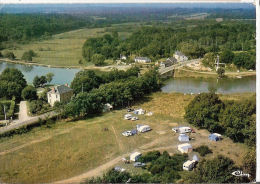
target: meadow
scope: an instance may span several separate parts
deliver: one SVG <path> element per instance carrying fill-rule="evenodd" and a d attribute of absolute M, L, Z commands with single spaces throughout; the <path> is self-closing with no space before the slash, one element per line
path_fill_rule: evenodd
<path fill-rule="evenodd" d="M 38 41 L 32 41 L 26 44 L 14 43 L 12 47 L 3 51 L 3 52 L 8 51 L 12 51 L 16 57 L 17 60 L 21 60 L 23 53 L 29 50 L 33 50 L 37 55 L 37 56 L 33 58 L 33 63 L 53 66 L 66 67 L 70 67 L 74 66 L 79 67 L 93 65 L 92 63 L 86 63 L 82 57 L 82 47 L 87 38 L 101 36 L 107 33 L 109 34 L 111 30 L 117 30 L 118 26 L 123 30 L 118 32 L 120 37 L 125 38 L 129 36 L 129 30 L 122 28 L 126 27 L 127 28 L 132 26 L 132 22 L 127 24 L 117 25 L 117 24 L 110 27 L 100 28 L 85 28 L 71 31 L 59 34 L 53 35 L 50 39 Z M 79 60 L 82 60 L 83 65 L 79 63 Z M 106 61 L 109 63 L 110 61 Z"/>
<path fill-rule="evenodd" d="M 178 143 L 178 135 L 173 133 L 171 128 L 180 125 L 187 125 L 183 117 L 185 112 L 185 108 L 190 101 L 194 98 L 194 95 L 185 95 L 177 93 L 168 94 L 159 92 L 146 97 L 142 102 L 135 104 L 135 108 L 140 107 L 146 110 L 155 113 L 151 116 L 139 115 L 139 121 L 132 121 L 124 120 L 123 116 L 127 113 L 125 109 L 104 113 L 97 117 L 91 117 L 83 120 L 72 122 L 58 121 L 49 128 L 44 126 L 36 128 L 25 134 L 19 135 L 14 135 L 13 137 L 0 139 L 0 174 L 1 182 L 22 183 L 38 183 L 59 181 L 85 173 L 118 157 L 128 156 L 134 151 L 146 152 L 154 150 L 167 151 L 171 154 L 178 153 L 177 147 Z M 208 139 L 209 132 L 205 130 L 197 130 L 195 127 L 196 133 L 191 135 L 195 140 L 191 141 L 192 146 L 207 145 L 213 150 L 213 154 L 206 155 L 207 159 L 219 154 L 227 156 L 234 160 L 237 165 L 241 165 L 242 158 L 248 148 L 244 144 L 234 143 L 228 138 L 224 137 L 224 140 L 220 142 L 210 142 Z M 136 124 L 149 124 L 153 131 L 129 137 L 125 137 L 121 135 L 122 132 L 134 128 Z M 238 100 L 249 97 L 254 94 L 250 93 L 246 94 L 222 95 L 219 97 L 224 100 Z M 127 168 L 131 172 L 142 172 L 136 169 L 131 165 L 126 166 L 119 160 L 112 166 L 120 165 Z M 102 174 L 105 170 L 99 170 L 92 176 Z M 79 177 L 77 183 L 83 179 Z"/>

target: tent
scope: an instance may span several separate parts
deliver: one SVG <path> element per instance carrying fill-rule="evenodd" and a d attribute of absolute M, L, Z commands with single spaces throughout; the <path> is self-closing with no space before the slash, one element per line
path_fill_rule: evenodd
<path fill-rule="evenodd" d="M 137 129 L 139 132 L 146 132 L 151 130 L 150 126 L 148 125 L 141 125 L 143 126 L 138 126 Z"/>
<path fill-rule="evenodd" d="M 192 151 L 192 146 L 190 144 L 186 143 L 184 144 L 178 145 L 178 150 L 182 153 L 188 153 Z"/>
<path fill-rule="evenodd" d="M 221 140 L 221 135 L 216 133 L 211 134 L 209 136 L 209 140 L 213 141 L 217 141 Z"/>
<path fill-rule="evenodd" d="M 180 134 L 178 138 L 179 141 L 182 142 L 188 142 L 189 140 L 189 136 L 188 136 L 185 134 Z"/>
<path fill-rule="evenodd" d="M 196 161 L 197 163 L 199 160 L 199 159 L 197 155 L 193 155 L 192 159 Z"/>

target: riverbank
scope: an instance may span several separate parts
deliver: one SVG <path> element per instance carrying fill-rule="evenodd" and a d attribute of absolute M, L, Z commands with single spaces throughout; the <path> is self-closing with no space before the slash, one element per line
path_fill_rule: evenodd
<path fill-rule="evenodd" d="M 174 73 L 174 78 L 186 78 L 190 77 L 199 78 L 218 78 L 218 76 L 216 72 L 214 71 L 209 72 L 203 71 L 199 71 L 190 69 L 182 68 L 178 68 Z M 236 78 L 252 76 L 256 76 L 256 71 L 251 71 L 253 72 L 225 72 L 225 76 L 229 78 Z"/>

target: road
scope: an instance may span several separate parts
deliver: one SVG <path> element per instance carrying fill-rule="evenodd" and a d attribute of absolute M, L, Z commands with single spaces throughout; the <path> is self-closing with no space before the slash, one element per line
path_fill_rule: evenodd
<path fill-rule="evenodd" d="M 21 101 L 20 104 L 19 111 L 18 120 L 14 120 L 12 123 L 7 126 L 0 128 L 0 134 L 2 134 L 12 130 L 17 129 L 23 126 L 30 125 L 38 122 L 40 118 L 41 119 L 43 120 L 45 119 L 53 117 L 57 115 L 57 113 L 53 111 L 37 116 L 33 116 L 33 117 L 28 116 L 28 111 L 26 103 L 26 101 Z"/>

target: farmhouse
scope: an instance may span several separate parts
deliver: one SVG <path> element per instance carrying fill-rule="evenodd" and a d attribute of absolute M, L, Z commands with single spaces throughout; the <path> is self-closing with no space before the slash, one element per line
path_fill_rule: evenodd
<path fill-rule="evenodd" d="M 177 63 L 177 59 L 173 57 L 169 58 L 167 60 L 160 63 L 160 67 L 165 68 L 173 65 Z"/>
<path fill-rule="evenodd" d="M 140 158 L 142 154 L 138 152 L 135 152 L 130 155 L 130 159 L 131 161 L 135 162 L 139 159 L 137 158 Z"/>
<path fill-rule="evenodd" d="M 73 90 L 70 88 L 69 88 L 67 84 L 64 85 L 62 85 L 56 86 L 50 89 L 52 90 L 47 93 L 47 95 L 48 103 L 52 106 L 53 106 L 55 102 L 65 102 L 65 103 L 70 101 L 70 100 L 73 95 Z"/>
<path fill-rule="evenodd" d="M 184 144 L 178 145 L 178 150 L 182 153 L 188 153 L 192 151 L 192 146 L 190 144 L 186 143 Z"/>
<path fill-rule="evenodd" d="M 187 61 L 188 59 L 189 58 L 182 53 L 183 52 L 177 51 L 176 51 L 174 55 L 174 56 L 177 60 L 179 62 Z"/>
<path fill-rule="evenodd" d="M 135 62 L 142 63 L 150 63 L 151 61 L 151 59 L 147 57 L 135 57 Z"/>

